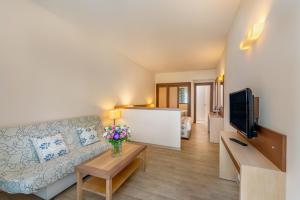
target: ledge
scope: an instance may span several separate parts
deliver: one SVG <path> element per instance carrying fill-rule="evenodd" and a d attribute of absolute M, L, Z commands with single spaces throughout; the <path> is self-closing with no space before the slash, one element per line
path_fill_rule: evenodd
<path fill-rule="evenodd" d="M 122 109 L 129 109 L 144 110 L 158 110 L 173 111 L 181 111 L 180 109 L 176 108 L 158 108 L 154 107 L 156 108 L 146 107 L 128 107 L 124 108 L 119 108 Z"/>

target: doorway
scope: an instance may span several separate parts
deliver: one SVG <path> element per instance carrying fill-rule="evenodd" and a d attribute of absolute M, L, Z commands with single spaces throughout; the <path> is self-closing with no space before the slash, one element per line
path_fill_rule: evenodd
<path fill-rule="evenodd" d="M 194 121 L 195 123 L 199 123 L 207 125 L 208 121 L 208 116 L 211 111 L 212 113 L 213 107 L 213 83 L 195 83 L 194 88 Z"/>

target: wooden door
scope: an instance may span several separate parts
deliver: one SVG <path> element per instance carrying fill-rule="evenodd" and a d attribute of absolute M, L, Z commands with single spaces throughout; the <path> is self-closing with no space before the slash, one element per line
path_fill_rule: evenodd
<path fill-rule="evenodd" d="M 168 107 L 167 103 L 168 95 L 168 88 L 166 87 L 159 87 L 158 90 L 159 97 L 158 102 L 158 107 L 161 108 L 166 108 Z"/>
<path fill-rule="evenodd" d="M 169 108 L 178 108 L 178 87 L 169 87 Z"/>

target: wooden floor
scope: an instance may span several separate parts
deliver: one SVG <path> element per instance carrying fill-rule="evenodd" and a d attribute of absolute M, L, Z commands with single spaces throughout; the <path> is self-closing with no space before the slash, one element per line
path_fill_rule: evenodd
<path fill-rule="evenodd" d="M 238 200 L 238 187 L 236 183 L 224 180 L 218 179 L 218 145 L 209 143 L 206 126 L 198 124 L 193 126 L 193 131 L 190 140 L 182 140 L 182 151 L 164 149 L 156 147 L 148 147 L 148 167 L 146 172 L 138 171 L 112 196 L 114 200 Z M 76 200 L 76 187 L 72 186 L 64 192 L 57 196 L 55 200 Z M 39 200 L 36 196 L 16 195 L 8 195 L 0 192 L 0 200 Z M 85 200 L 100 200 L 105 198 L 87 192 L 83 194 Z"/>

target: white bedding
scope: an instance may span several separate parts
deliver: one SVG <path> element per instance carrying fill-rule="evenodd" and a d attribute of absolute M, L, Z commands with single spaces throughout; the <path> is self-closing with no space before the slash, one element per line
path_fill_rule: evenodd
<path fill-rule="evenodd" d="M 190 134 L 192 126 L 192 121 L 191 117 L 182 117 L 181 120 L 181 137 L 183 138 L 187 138 L 187 140 L 190 136 Z"/>

